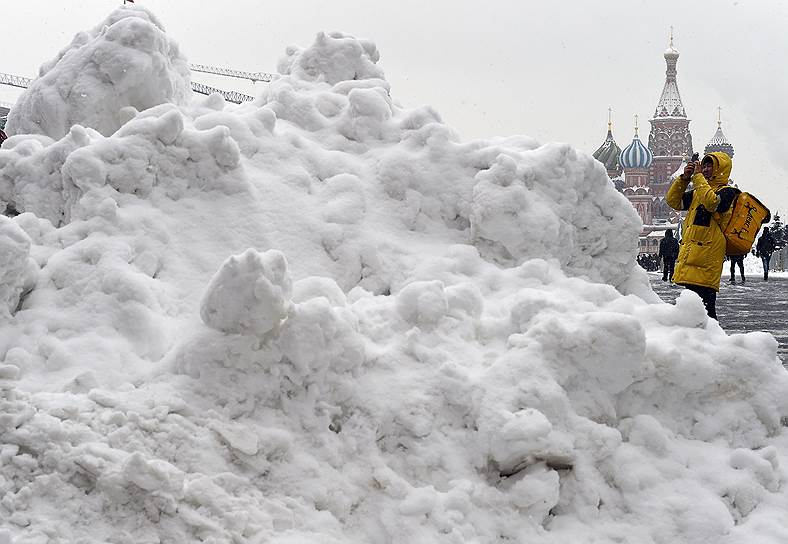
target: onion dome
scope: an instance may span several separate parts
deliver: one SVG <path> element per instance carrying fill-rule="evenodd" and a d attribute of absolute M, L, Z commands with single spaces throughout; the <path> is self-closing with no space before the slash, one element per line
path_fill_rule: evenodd
<path fill-rule="evenodd" d="M 620 158 L 620 163 L 625 169 L 638 168 L 647 168 L 653 163 L 653 153 L 639 140 L 637 122 L 636 120 L 634 139 L 621 153 Z"/>
<path fill-rule="evenodd" d="M 671 30 L 670 42 L 668 47 L 664 53 L 664 58 L 667 60 L 677 60 L 679 56 L 679 52 L 674 48 L 673 44 L 673 40 L 672 29 Z"/>
<path fill-rule="evenodd" d="M 704 149 L 704 154 L 706 154 L 717 151 L 726 153 L 732 158 L 734 154 L 734 150 L 732 144 L 729 143 L 723 132 L 721 127 L 720 108 L 718 108 L 718 127 L 716 132 Z"/>
<path fill-rule="evenodd" d="M 610 114 L 609 112 L 608 130 L 606 139 L 598 149 L 593 153 L 593 157 L 602 163 L 608 172 L 621 172 L 621 166 L 619 160 L 621 150 L 615 141 L 612 134 L 612 122 L 610 119 Z"/>

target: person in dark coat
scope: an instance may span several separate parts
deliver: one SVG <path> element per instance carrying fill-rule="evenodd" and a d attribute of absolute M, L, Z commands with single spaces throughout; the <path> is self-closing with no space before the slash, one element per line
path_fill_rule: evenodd
<path fill-rule="evenodd" d="M 679 243 L 673 236 L 673 231 L 669 228 L 665 234 L 659 245 L 659 251 L 658 258 L 661 258 L 663 262 L 663 274 L 662 281 L 673 281 L 673 277 L 675 262 L 679 252 Z"/>
<path fill-rule="evenodd" d="M 730 257 L 730 276 L 731 274 L 730 282 L 735 284 L 735 266 L 738 265 L 740 271 L 741 279 L 741 283 L 745 283 L 746 280 L 744 272 L 744 268 L 743 263 L 744 259 L 744 255 L 735 255 Z"/>
<path fill-rule="evenodd" d="M 771 256 L 775 248 L 775 242 L 770 232 L 768 227 L 764 227 L 764 231 L 756 245 L 756 256 L 761 258 L 763 265 L 764 280 L 768 282 L 768 273 Z"/>

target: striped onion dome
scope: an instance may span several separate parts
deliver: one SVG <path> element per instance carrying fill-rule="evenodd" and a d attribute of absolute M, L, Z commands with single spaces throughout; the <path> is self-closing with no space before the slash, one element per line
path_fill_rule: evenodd
<path fill-rule="evenodd" d="M 653 158 L 653 154 L 640 140 L 636 130 L 635 135 L 631 143 L 621 152 L 620 159 L 620 163 L 625 169 L 634 168 L 647 168 L 652 164 Z"/>

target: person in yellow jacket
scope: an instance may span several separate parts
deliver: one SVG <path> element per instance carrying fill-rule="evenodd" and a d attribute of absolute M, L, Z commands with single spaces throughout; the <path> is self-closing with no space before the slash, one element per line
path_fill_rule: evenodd
<path fill-rule="evenodd" d="M 721 275 L 726 252 L 726 241 L 722 230 L 730 219 L 732 203 L 736 195 L 736 189 L 728 187 L 732 163 L 731 157 L 722 152 L 713 152 L 704 156 L 701 162 L 689 162 L 680 176 L 674 179 L 666 195 L 666 201 L 673 209 L 687 211 L 683 224 L 683 233 L 674 275 L 674 282 L 696 292 L 703 301 L 709 316 L 716 319 L 716 294 L 719 289 Z M 687 190 L 690 181 L 694 187 Z"/>

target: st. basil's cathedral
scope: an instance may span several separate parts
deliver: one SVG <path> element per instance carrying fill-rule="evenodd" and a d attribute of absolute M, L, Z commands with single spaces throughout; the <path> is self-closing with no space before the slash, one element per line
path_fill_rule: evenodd
<path fill-rule="evenodd" d="M 640 238 L 640 253 L 657 253 L 659 241 L 667 229 L 676 229 L 680 220 L 679 212 L 671 208 L 664 199 L 672 178 L 694 152 L 688 119 L 680 95 L 676 79 L 679 53 L 673 46 L 672 35 L 670 44 L 664 55 L 667 66 L 665 83 L 653 117 L 649 121 L 651 125 L 647 146 L 640 140 L 636 115 L 633 141 L 621 151 L 612 134 L 612 125 L 609 117 L 607 137 L 601 146 L 592 155 L 603 164 L 617 189 L 625 195 L 639 213 L 644 225 Z M 733 157 L 734 149 L 723 134 L 719 117 L 717 130 L 703 152 L 722 151 Z"/>

